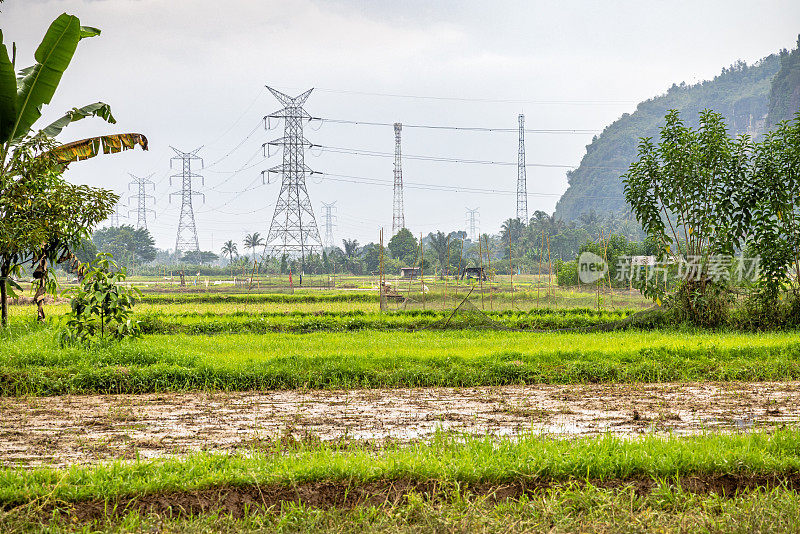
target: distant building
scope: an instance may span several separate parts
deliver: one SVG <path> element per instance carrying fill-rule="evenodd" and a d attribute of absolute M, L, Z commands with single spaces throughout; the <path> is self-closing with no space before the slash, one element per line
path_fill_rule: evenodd
<path fill-rule="evenodd" d="M 420 276 L 422 272 L 420 267 L 406 267 L 400 269 L 400 277 L 407 279 L 414 279 Z"/>
<path fill-rule="evenodd" d="M 467 267 L 463 269 L 461 275 L 461 279 L 467 278 L 468 279 L 477 279 L 488 280 L 485 271 L 483 267 Z"/>

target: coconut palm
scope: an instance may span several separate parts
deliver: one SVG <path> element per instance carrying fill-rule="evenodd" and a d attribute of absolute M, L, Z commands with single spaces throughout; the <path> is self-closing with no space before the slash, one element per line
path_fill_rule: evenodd
<path fill-rule="evenodd" d="M 233 263 L 233 256 L 236 255 L 238 256 L 237 244 L 231 240 L 227 240 L 223 245 L 221 252 L 223 256 L 229 256 L 229 263 Z"/>
<path fill-rule="evenodd" d="M 259 232 L 254 232 L 251 234 L 247 234 L 244 239 L 243 244 L 246 249 L 253 249 L 253 256 L 255 259 L 255 248 L 265 245 L 264 239 Z"/>
<path fill-rule="evenodd" d="M 434 252 L 439 262 L 441 269 L 441 276 L 444 276 L 447 266 L 447 256 L 449 241 L 448 236 L 440 231 L 428 235 L 430 245 Z"/>

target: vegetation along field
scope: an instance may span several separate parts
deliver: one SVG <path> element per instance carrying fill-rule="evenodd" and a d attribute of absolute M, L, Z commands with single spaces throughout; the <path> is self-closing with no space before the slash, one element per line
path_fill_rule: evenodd
<path fill-rule="evenodd" d="M 720 35 L 735 31 L 739 55 L 757 39 L 772 43 L 792 14 L 761 4 L 758 26 L 729 6 L 725 25 L 708 17 L 705 6 L 657 11 L 673 43 L 617 5 L 593 10 L 592 23 L 610 13 L 627 31 L 597 31 L 625 44 L 605 63 L 610 43 L 575 33 L 586 13 L 572 12 L 569 24 L 547 12 L 575 9 L 532 2 L 485 7 L 486 2 L 434 3 L 413 12 L 405 3 L 331 7 L 324 2 L 192 2 L 199 42 L 172 18 L 178 2 L 40 2 L 0 2 L 9 27 L 0 33 L 0 532 L 742 532 L 800 532 L 800 48 L 782 49 L 754 63 L 739 61 L 709 81 L 677 85 L 644 102 L 639 80 L 688 68 L 710 73 L 706 51 L 728 52 Z M 46 104 L 63 105 L 71 62 L 97 41 L 109 45 L 85 78 L 131 99 L 122 131 L 66 142 L 61 134 L 76 120 L 118 121 L 102 100 L 50 117 Z M 517 31 L 511 20 L 535 19 L 529 38 L 545 35 L 549 46 L 494 46 Z M 306 81 L 312 75 L 325 87 L 289 96 L 274 79 Z M 257 69 L 259 92 L 243 112 L 242 88 Z M 108 24 L 112 39 L 55 4 Z M 551 47 L 584 42 L 579 64 Z M 149 149 L 162 167 L 137 176 L 120 165 L 145 169 Z M 605 101 L 585 88 L 603 85 L 621 94 Z M 704 29 L 680 34 L 689 18 Z M 536 66 L 536 80 L 525 79 L 525 65 Z M 395 50 L 384 38 L 416 45 Z M 356 97 L 360 116 L 341 102 Z M 288 54 L 282 41 L 303 38 Z M 352 89 L 334 89 L 340 79 L 351 79 Z M 678 59 L 669 67 L 656 49 Z M 398 79 L 385 85 L 388 64 Z M 465 86 L 446 97 L 454 80 Z"/>

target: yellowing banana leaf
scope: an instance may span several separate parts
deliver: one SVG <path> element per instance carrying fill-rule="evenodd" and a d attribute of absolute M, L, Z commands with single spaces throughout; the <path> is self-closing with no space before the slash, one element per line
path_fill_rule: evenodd
<path fill-rule="evenodd" d="M 148 140 L 144 135 L 137 133 L 125 133 L 95 137 L 69 143 L 59 146 L 48 153 L 55 158 L 59 163 L 68 164 L 74 161 L 78 161 L 94 157 L 99 154 L 101 147 L 104 154 L 115 153 L 134 148 L 138 144 L 144 150 L 148 150 Z"/>

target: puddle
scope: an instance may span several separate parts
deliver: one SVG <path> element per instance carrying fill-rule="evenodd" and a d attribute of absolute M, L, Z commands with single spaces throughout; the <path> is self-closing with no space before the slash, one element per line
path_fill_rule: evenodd
<path fill-rule="evenodd" d="M 471 434 L 512 435 L 528 431 L 561 437 L 593 435 L 608 432 L 621 435 L 660 433 L 688 434 L 714 430 L 740 431 L 783 423 L 792 425 L 800 420 L 800 382 L 773 383 L 709 383 L 536 386 L 514 386 L 500 387 L 244 392 L 201 392 L 162 394 L 0 398 L 0 462 L 4 465 L 64 465 L 114 459 L 153 458 L 201 450 L 226 451 L 251 448 L 266 440 L 290 436 L 298 439 L 384 441 L 407 441 L 425 439 L 438 429 Z"/>

